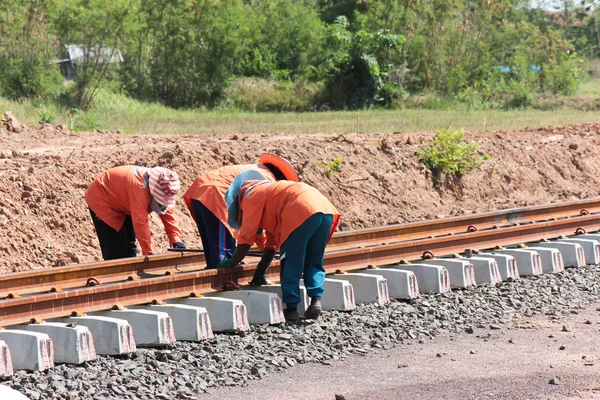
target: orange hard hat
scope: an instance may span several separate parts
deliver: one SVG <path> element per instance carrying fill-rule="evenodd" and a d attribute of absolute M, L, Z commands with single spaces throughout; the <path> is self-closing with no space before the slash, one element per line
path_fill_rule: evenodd
<path fill-rule="evenodd" d="M 262 153 L 259 158 L 259 162 L 267 167 L 275 176 L 279 180 L 283 180 L 281 179 L 297 182 L 299 182 L 299 176 L 289 161 L 281 157 L 274 154 L 266 153 Z M 276 173 L 279 172 L 280 174 Z"/>

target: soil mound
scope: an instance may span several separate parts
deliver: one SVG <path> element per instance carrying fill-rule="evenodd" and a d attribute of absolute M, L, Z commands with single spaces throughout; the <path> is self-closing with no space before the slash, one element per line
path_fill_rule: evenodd
<path fill-rule="evenodd" d="M 291 160 L 304 181 L 315 186 L 332 201 L 342 214 L 340 229 L 344 230 L 472 213 L 481 211 L 546 203 L 553 201 L 599 196 L 600 170 L 597 157 L 600 152 L 600 123 L 500 132 L 481 132 L 468 135 L 468 139 L 480 141 L 482 150 L 492 157 L 481 169 L 464 176 L 462 187 L 452 189 L 435 187 L 429 174 L 414 154 L 418 146 L 432 138 L 433 134 L 266 135 L 252 134 L 186 135 L 130 135 L 101 131 L 75 133 L 62 126 L 45 126 L 38 130 L 22 126 L 21 132 L 3 130 L 0 136 L 0 272 L 19 271 L 100 259 L 100 251 L 84 197 L 85 190 L 99 172 L 118 165 L 164 166 L 178 171 L 184 191 L 201 172 L 228 164 L 257 162 L 260 152 L 273 152 Z M 199 247 L 201 242 L 194 223 L 180 197 L 176 210 L 188 247 Z M 156 249 L 167 249 L 168 243 L 158 217 L 152 215 L 151 226 Z"/>

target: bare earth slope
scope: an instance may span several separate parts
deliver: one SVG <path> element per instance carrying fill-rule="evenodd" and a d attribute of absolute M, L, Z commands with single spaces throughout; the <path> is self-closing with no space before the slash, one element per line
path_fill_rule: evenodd
<path fill-rule="evenodd" d="M 464 177 L 462 194 L 455 190 L 436 190 L 427 172 L 414 154 L 416 147 L 432 138 L 431 134 L 324 135 L 320 134 L 286 135 L 229 134 L 211 135 L 126 135 L 109 132 L 74 132 L 49 126 L 39 130 L 27 129 L 22 133 L 4 133 L 0 135 L 0 273 L 97 260 L 101 255 L 83 195 L 86 189 L 97 174 L 110 167 L 126 164 L 169 167 L 179 172 L 184 191 L 201 172 L 228 164 L 255 162 L 261 152 L 273 152 L 290 159 L 300 172 L 304 181 L 315 186 L 330 198 L 343 215 L 341 226 L 342 230 L 463 214 L 487 210 L 545 203 L 553 201 L 599 196 L 600 165 L 597 161 L 600 150 L 600 123 L 505 132 L 483 132 L 470 134 L 467 139 L 481 142 L 481 151 L 489 153 L 491 159 L 479 170 Z M 188 247 L 200 247 L 200 241 L 194 223 L 180 198 L 176 206 Z M 152 219 L 153 238 L 157 249 L 164 250 L 168 245 L 159 220 L 155 215 Z M 328 164 L 338 157 L 343 160 L 340 170 L 329 177 L 321 163 Z"/>

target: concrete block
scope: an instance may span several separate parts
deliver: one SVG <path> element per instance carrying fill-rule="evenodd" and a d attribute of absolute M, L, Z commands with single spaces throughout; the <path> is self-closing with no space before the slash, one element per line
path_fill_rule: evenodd
<path fill-rule="evenodd" d="M 439 265 L 423 264 L 418 263 L 416 264 L 401 264 L 389 267 L 395 269 L 412 271 L 416 275 L 419 287 L 421 293 L 444 293 L 450 291 L 450 280 L 448 270 L 443 266 Z"/>
<path fill-rule="evenodd" d="M 45 322 L 38 324 L 28 324 L 13 326 L 9 329 L 14 329 L 47 334 L 53 342 L 54 348 L 54 362 L 59 363 L 80 364 L 86 361 L 90 361 L 96 359 L 96 353 L 92 334 L 88 328 L 82 325 L 74 324 L 67 324 L 59 322 Z"/>
<path fill-rule="evenodd" d="M 176 341 L 174 333 L 173 324 L 172 320 L 168 314 L 164 312 L 136 309 L 125 309 L 123 310 L 112 310 L 89 313 L 92 315 L 102 316 L 126 320 L 131 326 L 133 330 L 136 346 L 160 346 L 172 344 Z"/>
<path fill-rule="evenodd" d="M 5 385 L 0 385 L 0 399 L 5 400 L 28 400 L 30 399 L 21 393 Z"/>
<path fill-rule="evenodd" d="M 249 324 L 278 324 L 286 322 L 283 313 L 283 305 L 280 297 L 273 293 L 250 290 L 244 290 L 242 291 L 224 291 L 208 293 L 205 297 L 215 297 L 240 300 L 246 305 L 248 316 Z"/>
<path fill-rule="evenodd" d="M 11 350 L 13 369 L 19 370 L 44 371 L 54 366 L 54 351 L 52 341 L 48 335 L 44 333 L 24 331 L 22 330 L 0 330 L 0 340 L 5 342 Z"/>
<path fill-rule="evenodd" d="M 488 284 L 494 284 L 502 282 L 502 278 L 499 271 L 498 266 L 494 258 L 482 257 L 477 256 L 475 257 L 464 258 L 463 260 L 470 262 L 474 267 L 476 283 L 479 285 Z"/>
<path fill-rule="evenodd" d="M 503 281 L 506 281 L 510 279 L 515 280 L 520 279 L 519 272 L 516 259 L 512 255 L 504 254 L 480 253 L 481 257 L 493 258 L 497 263 L 500 274 Z"/>
<path fill-rule="evenodd" d="M 448 272 L 451 288 L 463 288 L 476 285 L 475 274 L 473 265 L 469 262 L 461 259 L 439 258 L 424 260 L 421 264 L 444 266 Z"/>
<path fill-rule="evenodd" d="M 126 320 L 110 317 L 85 315 L 87 316 L 62 318 L 56 320 L 65 323 L 71 323 L 76 322 L 80 325 L 87 327 L 92 334 L 96 353 L 102 355 L 120 355 L 135 352 L 137 347 L 134 339 L 134 335 L 132 327 Z"/>
<path fill-rule="evenodd" d="M 561 252 L 565 268 L 566 267 L 581 267 L 586 264 L 584 251 L 582 246 L 576 243 L 560 242 L 540 242 L 531 247 L 538 247 L 553 248 L 557 249 Z"/>
<path fill-rule="evenodd" d="M 282 299 L 282 290 L 280 284 L 270 284 L 272 285 L 256 286 L 250 286 L 242 287 L 241 290 L 254 290 L 266 292 L 273 293 L 277 294 Z M 304 317 L 304 312 L 310 303 L 308 298 L 306 289 L 304 286 L 300 286 L 300 293 L 301 301 L 298 307 L 299 316 Z M 284 309 L 286 309 L 286 303 L 283 304 Z"/>
<path fill-rule="evenodd" d="M 374 269 L 359 270 L 358 272 L 366 274 L 378 275 L 387 279 L 387 284 L 389 293 L 389 297 L 397 299 L 413 299 L 419 297 L 419 289 L 416 276 L 412 271 L 406 271 L 388 268 L 378 268 Z"/>
<path fill-rule="evenodd" d="M 564 271 L 564 265 L 562 257 L 562 253 L 557 249 L 553 248 L 532 246 L 527 248 L 539 253 L 541 258 L 542 265 L 542 269 L 544 273 L 556 273 Z"/>
<path fill-rule="evenodd" d="M 519 272 L 521 276 L 526 276 L 539 275 L 543 273 L 541 258 L 540 254 L 533 250 L 521 249 L 501 249 L 499 250 L 495 250 L 492 252 L 499 254 L 505 254 L 510 255 L 514 257 L 517 263 Z"/>
<path fill-rule="evenodd" d="M 383 305 L 390 301 L 388 292 L 387 279 L 380 275 L 376 275 L 360 273 L 347 273 L 343 274 L 336 274 L 332 275 L 333 279 L 344 280 L 348 281 L 353 286 L 355 298 L 357 304 L 366 304 L 375 303 Z"/>
<path fill-rule="evenodd" d="M 9 377 L 13 375 L 13 367 L 12 363 L 11 354 L 8 345 L 4 341 L 0 341 L 0 378 Z"/>
<path fill-rule="evenodd" d="M 214 337 L 212 329 L 209 315 L 206 308 L 182 304 L 167 304 L 165 305 L 141 305 L 128 307 L 128 309 L 142 309 L 167 313 L 170 317 L 172 321 L 176 340 L 195 341 L 199 341 L 209 339 Z"/>
<path fill-rule="evenodd" d="M 563 243 L 576 243 L 582 246 L 584 252 L 585 260 L 586 264 L 591 265 L 595 265 L 600 263 L 600 243 L 598 240 L 590 239 L 576 237 L 574 238 L 561 239 L 556 242 Z"/>
<path fill-rule="evenodd" d="M 327 278 L 325 278 L 323 285 L 324 291 L 321 302 L 323 310 L 329 310 L 350 311 L 356 308 L 355 296 L 353 286 L 346 280 L 342 280 Z M 301 280 L 300 285 L 304 286 L 303 280 Z"/>
<path fill-rule="evenodd" d="M 521 279 L 519 275 L 519 269 L 517 265 L 517 260 L 512 256 L 508 254 L 481 253 L 480 253 L 479 256 L 489 258 L 493 258 L 498 266 L 498 270 L 503 281 L 506 281 L 510 279 L 514 280 Z"/>
<path fill-rule="evenodd" d="M 169 304 L 184 304 L 192 306 L 205 308 L 210 316 L 211 324 L 213 332 L 245 332 L 249 330 L 249 326 L 247 308 L 241 300 L 213 297 L 190 297 L 186 298 L 181 298 L 165 300 Z"/>

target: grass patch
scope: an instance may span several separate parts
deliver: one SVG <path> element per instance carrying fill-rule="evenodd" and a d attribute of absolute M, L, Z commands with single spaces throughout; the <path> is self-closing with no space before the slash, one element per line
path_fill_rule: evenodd
<path fill-rule="evenodd" d="M 600 111 L 583 111 L 570 109 L 544 110 L 438 110 L 416 109 L 293 113 L 259 113 L 224 111 L 188 110 L 174 110 L 159 104 L 139 102 L 122 95 L 103 92 L 97 98 L 93 109 L 86 112 L 86 116 L 78 115 L 75 120 L 75 129 L 81 129 L 85 125 L 100 127 L 95 129 L 121 130 L 127 133 L 162 133 L 185 134 L 218 133 L 284 133 L 288 134 L 307 133 L 396 132 L 432 132 L 439 127 L 461 129 L 469 132 L 486 130 L 490 131 L 594 122 L 600 120 Z M 10 110 L 21 121 L 30 126 L 38 126 L 40 110 L 46 109 L 54 115 L 54 124 L 69 124 L 68 110 L 47 104 L 35 104 L 31 101 L 15 102 L 0 98 L 0 111 Z"/>

